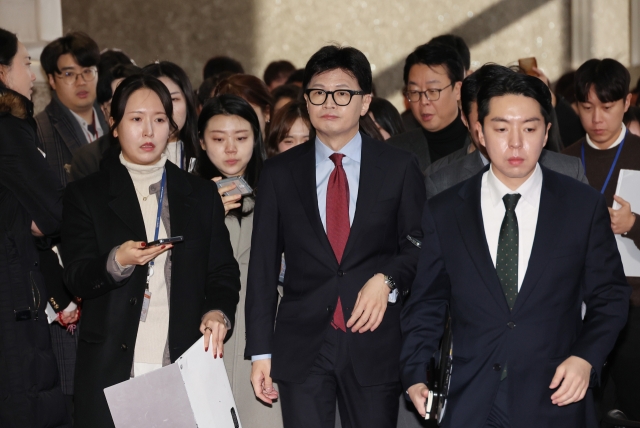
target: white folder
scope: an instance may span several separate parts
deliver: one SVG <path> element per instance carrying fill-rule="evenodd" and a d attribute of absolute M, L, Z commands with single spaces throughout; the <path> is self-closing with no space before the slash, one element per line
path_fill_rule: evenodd
<path fill-rule="evenodd" d="M 224 364 L 222 359 L 214 359 L 210 348 L 206 353 L 202 337 L 173 364 L 104 389 L 104 391 L 116 428 L 149 428 L 153 427 L 190 428 L 242 428 Z"/>
<path fill-rule="evenodd" d="M 631 204 L 631 212 L 640 213 L 640 171 L 621 169 L 619 175 L 616 191 L 616 195 L 621 197 Z M 623 237 L 620 235 L 615 235 L 622 261 L 624 270 L 626 276 L 640 276 L 640 250 L 631 239 Z M 614 209 L 619 209 L 621 205 L 614 201 L 613 206 Z"/>

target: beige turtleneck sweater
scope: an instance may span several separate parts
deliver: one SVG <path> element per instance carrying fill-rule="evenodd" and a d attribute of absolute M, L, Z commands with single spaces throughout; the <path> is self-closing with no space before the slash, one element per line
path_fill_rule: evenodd
<path fill-rule="evenodd" d="M 158 256 L 154 261 L 154 273 L 151 277 L 149 287 L 151 294 L 149 309 L 145 322 L 140 322 L 134 352 L 134 369 L 136 376 L 163 366 L 163 354 L 168 337 L 169 315 L 169 305 L 167 287 L 164 271 L 168 251 Z M 167 157 L 164 153 L 159 162 L 152 165 L 141 165 L 130 163 L 120 153 L 120 161 L 127 169 L 133 181 L 145 226 L 147 242 L 153 241 L 155 232 L 159 194 L 149 196 L 150 192 L 150 186 L 161 181 Z M 158 239 L 167 237 L 166 230 L 161 220 L 159 230 Z M 165 199 L 169 196 L 165 187 Z"/>

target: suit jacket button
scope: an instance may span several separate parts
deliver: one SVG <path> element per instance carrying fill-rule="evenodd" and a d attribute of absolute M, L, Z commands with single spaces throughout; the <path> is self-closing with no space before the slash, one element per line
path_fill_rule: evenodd
<path fill-rule="evenodd" d="M 137 304 L 137 298 L 134 297 L 130 299 L 130 303 L 133 307 L 134 306 Z"/>
<path fill-rule="evenodd" d="M 333 312 L 333 308 L 330 304 L 326 309 L 328 313 L 332 313 Z"/>
<path fill-rule="evenodd" d="M 122 344 L 121 347 L 122 350 L 125 351 L 129 348 L 127 346 L 126 344 Z"/>
<path fill-rule="evenodd" d="M 502 367 L 501 366 L 500 364 L 494 364 L 493 369 L 495 371 L 500 371 Z"/>
<path fill-rule="evenodd" d="M 337 274 L 339 277 L 343 277 L 345 273 L 341 270 L 340 269 L 337 273 Z"/>
<path fill-rule="evenodd" d="M 508 328 L 512 329 L 515 328 L 516 324 L 515 326 L 515 323 L 514 323 L 510 321 L 510 322 L 507 323 Z"/>

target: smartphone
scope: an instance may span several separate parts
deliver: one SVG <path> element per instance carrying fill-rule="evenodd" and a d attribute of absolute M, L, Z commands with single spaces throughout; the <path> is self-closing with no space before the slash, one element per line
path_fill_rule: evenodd
<path fill-rule="evenodd" d="M 184 240 L 183 236 L 174 236 L 176 237 L 172 237 L 160 239 L 147 243 L 147 247 L 157 246 L 161 245 L 170 244 L 181 242 L 185 241 Z"/>
<path fill-rule="evenodd" d="M 535 57 L 530 57 L 528 58 L 522 58 L 518 60 L 519 67 L 528 75 L 535 76 L 533 77 L 538 77 L 538 74 L 532 70 L 534 67 L 537 68 L 537 61 Z"/>
<path fill-rule="evenodd" d="M 239 176 L 235 177 L 231 177 L 221 180 L 216 183 L 218 188 L 221 188 L 229 185 L 235 182 L 236 188 L 230 191 L 224 193 L 223 196 L 242 195 L 248 195 L 253 193 L 253 190 L 243 178 L 244 177 Z"/>

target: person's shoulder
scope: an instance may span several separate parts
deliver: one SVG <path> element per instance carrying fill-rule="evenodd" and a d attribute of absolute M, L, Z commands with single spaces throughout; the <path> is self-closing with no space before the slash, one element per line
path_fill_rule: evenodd
<path fill-rule="evenodd" d="M 635 150 L 640 150 L 640 136 L 637 135 L 630 132 L 628 132 L 628 133 L 625 140 L 625 146 L 627 146 L 631 147 Z"/>
<path fill-rule="evenodd" d="M 595 189 L 589 185 L 582 182 L 572 177 L 549 168 L 543 165 L 540 165 L 543 173 L 543 187 L 545 180 L 551 184 L 547 187 L 554 190 L 560 190 L 564 192 L 564 196 L 576 201 L 577 202 L 583 200 L 598 200 L 602 195 Z"/>
<path fill-rule="evenodd" d="M 281 170 L 290 170 L 291 164 L 295 164 L 302 156 L 309 154 L 310 151 L 314 153 L 315 141 L 311 139 L 306 142 L 285 151 L 265 160 L 261 174 L 266 172 L 271 173 Z"/>
<path fill-rule="evenodd" d="M 388 140 L 384 142 L 372 138 L 363 134 L 362 136 L 363 150 L 370 150 L 378 156 L 383 156 L 387 162 L 399 162 L 403 163 L 410 162 L 415 156 L 411 151 L 395 145 L 388 144 Z"/>
<path fill-rule="evenodd" d="M 568 155 L 570 156 L 579 157 L 580 155 L 581 148 L 586 139 L 585 137 L 581 138 L 581 139 L 567 147 L 562 151 L 562 154 Z"/>
<path fill-rule="evenodd" d="M 551 151 L 547 150 L 543 150 L 539 161 L 541 165 L 549 167 L 549 165 L 558 165 L 573 166 L 577 168 L 581 161 L 577 156 L 573 156 L 563 153 L 558 153 Z"/>

